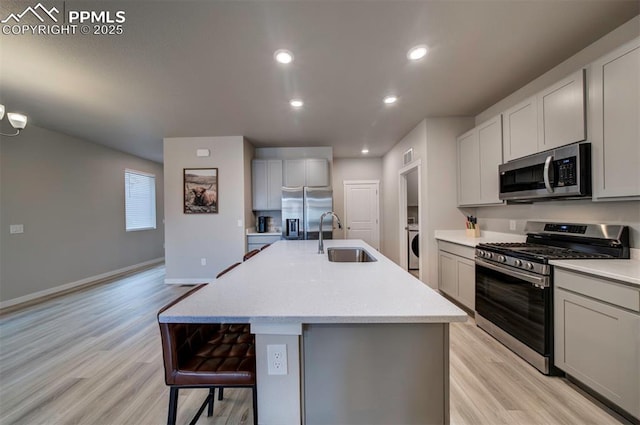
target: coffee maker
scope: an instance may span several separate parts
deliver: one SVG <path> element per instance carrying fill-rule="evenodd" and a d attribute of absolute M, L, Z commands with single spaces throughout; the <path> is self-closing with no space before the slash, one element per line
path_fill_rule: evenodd
<path fill-rule="evenodd" d="M 271 217 L 265 216 L 260 216 L 258 217 L 257 228 L 257 232 L 260 233 L 264 233 L 268 231 L 268 226 L 269 218 Z"/>

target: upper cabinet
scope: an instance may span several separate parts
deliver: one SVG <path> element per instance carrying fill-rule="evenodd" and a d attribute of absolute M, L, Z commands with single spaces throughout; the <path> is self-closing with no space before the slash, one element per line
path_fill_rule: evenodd
<path fill-rule="evenodd" d="M 640 38 L 637 38 L 594 62 L 590 67 L 589 86 L 589 137 L 592 144 L 593 186 L 593 196 L 595 200 L 617 200 L 640 199 Z"/>
<path fill-rule="evenodd" d="M 305 186 L 306 179 L 305 175 L 306 163 L 306 159 L 289 159 L 283 161 L 283 186 L 290 187 Z"/>
<path fill-rule="evenodd" d="M 544 151 L 575 142 L 586 140 L 585 104 L 585 71 L 581 69 L 541 92 L 537 95 L 538 115 L 538 151 Z"/>
<path fill-rule="evenodd" d="M 504 144 L 503 148 L 504 160 L 507 161 L 584 140 L 586 139 L 585 100 L 585 71 L 581 69 L 519 104 L 509 109 L 504 112 Z"/>
<path fill-rule="evenodd" d="M 305 162 L 306 167 L 305 171 L 306 181 L 306 186 L 318 187 L 327 186 L 331 186 L 329 178 L 329 165 L 328 160 L 324 159 L 306 159 Z"/>
<path fill-rule="evenodd" d="M 503 152 L 505 162 L 511 160 L 536 153 L 538 148 L 538 126 L 537 121 L 538 113 L 536 96 L 532 96 L 519 104 L 507 110 L 503 114 L 504 119 L 503 130 L 504 137 Z"/>
<path fill-rule="evenodd" d="M 457 139 L 458 157 L 458 206 L 490 205 L 503 203 L 499 199 L 499 184 L 498 167 L 502 162 L 502 127 L 501 116 L 499 115 L 485 122 L 464 134 Z"/>
<path fill-rule="evenodd" d="M 479 201 L 480 188 L 479 173 L 479 148 L 477 140 L 477 129 L 474 129 L 464 134 L 457 139 L 458 175 L 458 203 L 460 206 L 465 205 L 472 205 Z"/>
<path fill-rule="evenodd" d="M 281 210 L 281 191 L 283 180 L 283 161 L 271 159 L 257 159 L 252 161 L 252 179 L 253 201 L 253 210 Z"/>
<path fill-rule="evenodd" d="M 327 159 L 288 159 L 284 160 L 283 173 L 283 185 L 288 187 L 307 186 L 317 187 L 322 186 L 330 186 L 329 173 L 329 164 Z"/>

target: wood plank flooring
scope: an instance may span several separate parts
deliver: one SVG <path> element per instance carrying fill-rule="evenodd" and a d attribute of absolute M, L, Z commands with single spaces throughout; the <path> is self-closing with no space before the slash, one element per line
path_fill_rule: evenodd
<path fill-rule="evenodd" d="M 85 425 L 166 424 L 168 390 L 164 383 L 161 347 L 156 315 L 161 306 L 188 290 L 188 286 L 164 285 L 164 267 L 160 266 L 130 276 L 46 301 L 40 304 L 0 316 L 0 424 L 80 424 Z M 455 425 L 500 424 L 618 424 L 620 420 L 576 390 L 565 379 L 545 377 L 470 322 L 451 325 L 451 423 Z M 216 403 L 214 418 L 201 417 L 198 424 L 252 424 L 251 393 L 246 389 L 227 389 L 224 400 Z M 187 424 L 206 395 L 206 390 L 181 390 L 178 412 L 178 424 Z"/>

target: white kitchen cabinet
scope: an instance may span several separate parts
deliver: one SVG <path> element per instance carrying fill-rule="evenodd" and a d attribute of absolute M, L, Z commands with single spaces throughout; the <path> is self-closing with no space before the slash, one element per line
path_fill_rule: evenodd
<path fill-rule="evenodd" d="M 499 204 L 503 202 L 499 200 L 499 182 L 498 167 L 502 162 L 502 116 L 498 116 L 481 124 L 458 138 L 458 204 L 461 206 Z"/>
<path fill-rule="evenodd" d="M 439 254 L 439 290 L 453 297 L 457 296 L 458 289 L 456 265 L 456 256 L 440 249 Z"/>
<path fill-rule="evenodd" d="M 538 118 L 537 97 L 533 96 L 503 112 L 503 156 L 505 162 L 514 159 L 533 154 L 538 151 Z"/>
<path fill-rule="evenodd" d="M 284 186 L 292 187 L 301 186 L 311 186 L 315 187 L 322 186 L 330 186 L 329 173 L 329 164 L 327 159 L 315 159 L 290 159 L 284 160 L 283 173 Z"/>
<path fill-rule="evenodd" d="M 283 161 L 283 185 L 288 187 L 292 187 L 305 186 L 306 180 L 306 159 L 289 159 Z"/>
<path fill-rule="evenodd" d="M 477 139 L 477 130 L 473 129 L 459 137 L 457 141 L 458 171 L 458 205 L 474 205 L 480 201 L 480 183 L 479 176 L 480 172 L 479 155 L 479 147 Z"/>
<path fill-rule="evenodd" d="M 325 186 L 331 186 L 329 179 L 329 167 L 328 160 L 324 159 L 306 159 L 305 162 L 306 169 L 305 170 L 305 174 L 306 186 L 318 187 Z"/>
<path fill-rule="evenodd" d="M 585 102 L 585 71 L 581 69 L 544 90 L 537 95 L 538 117 L 538 151 L 544 151 L 586 139 Z"/>
<path fill-rule="evenodd" d="M 253 210 L 281 210 L 281 194 L 283 170 L 282 160 L 277 160 L 271 159 L 267 160 L 261 159 L 252 160 L 252 183 L 253 205 Z"/>
<path fill-rule="evenodd" d="M 640 38 L 636 38 L 591 64 L 589 71 L 589 138 L 592 144 L 593 194 L 594 200 L 623 200 L 640 199 Z"/>
<path fill-rule="evenodd" d="M 503 117 L 503 151 L 504 161 L 508 161 L 576 142 L 586 140 L 585 99 L 585 71 L 581 69 L 504 112 Z"/>
<path fill-rule="evenodd" d="M 474 248 L 450 243 L 443 241 L 438 241 L 439 253 L 439 290 L 441 291 L 471 310 L 475 310 L 475 277 Z"/>
<path fill-rule="evenodd" d="M 640 288 L 617 281 L 563 269 L 556 266 L 554 273 L 554 327 L 555 365 L 568 374 L 636 418 L 640 417 Z"/>
<path fill-rule="evenodd" d="M 274 243 L 282 238 L 280 233 L 274 234 L 268 233 L 270 234 L 247 234 L 247 252 L 248 252 L 254 249 L 260 249 L 268 244 Z"/>

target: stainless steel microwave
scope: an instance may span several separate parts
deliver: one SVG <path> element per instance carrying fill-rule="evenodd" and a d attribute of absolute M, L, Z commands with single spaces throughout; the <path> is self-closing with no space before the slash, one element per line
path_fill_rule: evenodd
<path fill-rule="evenodd" d="M 499 183 L 500 191 L 499 196 L 501 200 L 525 202 L 540 200 L 563 198 L 591 197 L 591 145 L 587 142 L 580 142 L 518 159 L 499 166 Z"/>

